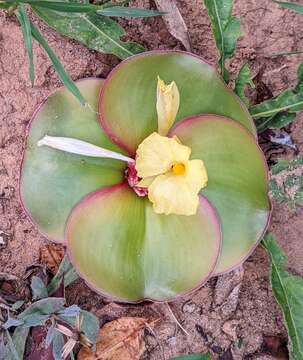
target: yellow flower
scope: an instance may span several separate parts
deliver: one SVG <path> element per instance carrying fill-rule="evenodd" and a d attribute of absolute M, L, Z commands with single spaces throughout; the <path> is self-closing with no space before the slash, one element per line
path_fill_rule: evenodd
<path fill-rule="evenodd" d="M 170 138 L 153 133 L 139 145 L 137 150 L 136 165 L 137 174 L 142 179 L 137 186 L 148 187 L 148 195 L 149 199 L 153 204 L 154 211 L 159 214 L 165 214 L 192 215 L 196 213 L 199 203 L 199 191 L 206 186 L 208 178 L 204 164 L 202 160 L 189 160 L 191 152 L 190 148 L 181 144 L 177 137 Z"/>
<path fill-rule="evenodd" d="M 158 134 L 165 136 L 173 124 L 176 118 L 179 109 L 180 97 L 177 85 L 174 81 L 168 85 L 165 84 L 163 80 L 162 80 L 158 76 L 157 94 L 157 104 L 156 104 L 158 119 Z"/>

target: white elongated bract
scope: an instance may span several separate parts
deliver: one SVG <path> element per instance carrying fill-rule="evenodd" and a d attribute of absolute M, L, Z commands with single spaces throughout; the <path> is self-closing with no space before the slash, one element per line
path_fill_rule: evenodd
<path fill-rule="evenodd" d="M 87 142 L 80 140 L 72 138 L 62 137 L 56 137 L 45 135 L 42 139 L 38 141 L 37 146 L 47 146 L 52 148 L 70 153 L 87 156 L 93 157 L 110 158 L 119 160 L 124 161 L 128 163 L 130 162 L 134 162 L 134 159 L 128 157 L 118 153 L 108 150 Z"/>

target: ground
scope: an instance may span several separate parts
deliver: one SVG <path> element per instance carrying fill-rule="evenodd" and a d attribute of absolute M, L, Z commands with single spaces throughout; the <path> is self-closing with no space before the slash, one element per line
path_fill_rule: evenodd
<path fill-rule="evenodd" d="M 169 304 L 144 304 L 133 306 L 114 304 L 90 291 L 80 280 L 67 291 L 68 303 L 76 303 L 98 315 L 102 324 L 123 315 L 134 316 L 142 315 L 150 319 L 158 319 L 153 334 L 146 330 L 144 337 L 146 348 L 142 359 L 167 359 L 178 354 L 211 351 L 215 359 L 287 359 L 286 345 L 287 335 L 282 320 L 282 314 L 275 302 L 270 288 L 268 276 L 269 262 L 265 252 L 260 246 L 241 268 L 230 274 L 211 280 L 201 289 L 190 296 Z M 28 66 L 19 25 L 14 17 L 9 17 L 0 12 L 0 214 L 0 271 L 23 277 L 26 267 L 39 261 L 39 249 L 46 241 L 31 224 L 21 207 L 18 191 L 19 169 L 25 142 L 26 127 L 37 105 L 60 84 L 56 74 L 40 46 L 34 46 L 36 73 L 35 87 L 31 87 L 28 77 Z M 303 50 L 302 28 L 303 16 L 290 11 L 281 9 L 269 0 L 235 0 L 234 12 L 241 20 L 243 35 L 237 46 L 236 56 L 228 66 L 234 76 L 242 63 L 248 62 L 253 72 L 256 88 L 251 94 L 252 101 L 259 101 L 295 84 L 296 80 L 296 68 L 300 61 L 300 55 L 284 56 L 271 56 L 276 53 Z M 41 23 L 35 20 L 74 80 L 90 76 L 105 77 L 118 62 L 115 57 L 94 52 L 75 42 L 60 36 Z M 301 244 L 303 232 L 303 222 L 302 211 L 295 213 L 289 210 L 286 205 L 275 204 L 270 228 L 289 258 L 288 267 L 293 273 L 303 275 L 303 248 Z M 177 0 L 178 5 L 188 27 L 193 51 L 215 65 L 218 59 L 207 15 L 201 0 Z M 182 49 L 182 45 L 169 34 L 162 18 L 121 21 L 127 32 L 126 38 L 142 43 L 148 49 Z M 303 116 L 299 115 L 296 120 L 288 129 L 301 155 L 303 152 Z M 295 153 L 287 148 L 270 146 L 261 138 L 266 155 L 271 163 L 278 157 L 291 158 Z M 137 0 L 133 4 L 147 8 L 154 7 L 153 1 Z M 171 310 L 187 333 L 178 326 L 172 314 Z"/>

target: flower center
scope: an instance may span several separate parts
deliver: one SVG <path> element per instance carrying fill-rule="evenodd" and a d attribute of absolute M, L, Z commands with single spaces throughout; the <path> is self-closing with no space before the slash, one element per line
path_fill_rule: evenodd
<path fill-rule="evenodd" d="M 134 163 L 128 163 L 128 166 L 126 170 L 125 171 L 125 177 L 127 180 L 129 185 L 133 190 L 139 197 L 143 197 L 147 195 L 148 193 L 148 189 L 146 188 L 140 187 L 139 188 L 138 183 L 140 179 L 137 174 Z"/>
<path fill-rule="evenodd" d="M 185 171 L 185 165 L 182 163 L 176 163 L 172 165 L 172 170 L 175 175 L 184 175 Z"/>

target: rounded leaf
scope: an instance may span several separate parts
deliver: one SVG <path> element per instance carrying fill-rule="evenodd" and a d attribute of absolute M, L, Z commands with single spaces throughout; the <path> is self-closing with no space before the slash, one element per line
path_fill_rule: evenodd
<path fill-rule="evenodd" d="M 187 117 L 204 113 L 214 113 L 229 117 L 240 122 L 255 135 L 255 126 L 247 110 L 236 95 L 227 87 L 215 69 L 198 57 L 189 53 L 177 51 L 155 51 L 134 56 L 124 61 L 113 70 L 107 79 L 100 96 L 99 107 L 100 119 L 102 126 L 109 135 L 113 141 L 133 155 L 141 142 L 149 135 L 158 128 L 156 107 L 157 81 L 158 76 L 167 83 L 176 82 L 180 93 L 180 106 L 176 121 L 182 120 Z"/>
<path fill-rule="evenodd" d="M 203 115 L 187 119 L 181 122 L 171 131 L 170 136 L 176 135 L 184 145 L 189 146 L 192 150 L 191 159 L 203 159 L 208 175 L 208 184 L 201 192 L 217 210 L 221 222 L 223 238 L 222 250 L 216 270 L 216 273 L 226 272 L 244 261 L 259 242 L 268 224 L 270 213 L 270 205 L 268 197 L 268 171 L 266 161 L 262 152 L 254 138 L 244 127 L 232 120 L 217 115 Z"/>
<path fill-rule="evenodd" d="M 146 198 L 138 197 L 126 182 L 112 187 L 105 188 L 89 195 L 78 204 L 72 212 L 67 224 L 66 236 L 69 254 L 73 264 L 81 276 L 97 291 L 123 301 L 137 302 L 146 299 L 165 301 L 201 285 L 211 274 L 216 264 L 219 253 L 221 241 L 220 225 L 214 209 L 205 198 L 201 197 L 200 204 L 197 214 L 192 216 L 164 215 L 158 215 L 153 211 L 151 203 Z"/>
<path fill-rule="evenodd" d="M 96 189 L 118 183 L 123 179 L 125 163 L 115 160 L 86 157 L 72 154 L 45 147 L 38 147 L 37 142 L 46 135 L 77 138 L 114 151 L 123 152 L 111 142 L 101 128 L 96 115 L 97 100 L 98 94 L 103 84 L 103 80 L 97 79 L 88 79 L 78 82 L 78 86 L 89 103 L 89 107 L 82 107 L 69 91 L 65 88 L 59 89 L 46 100 L 38 109 L 34 115 L 28 131 L 28 139 L 24 155 L 21 176 L 20 190 L 23 203 L 32 220 L 43 234 L 52 240 L 60 242 L 64 241 L 64 231 L 66 219 L 74 205 L 83 197 Z"/>

